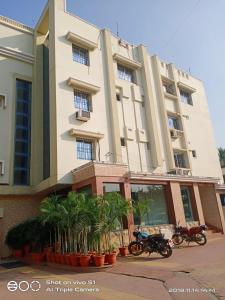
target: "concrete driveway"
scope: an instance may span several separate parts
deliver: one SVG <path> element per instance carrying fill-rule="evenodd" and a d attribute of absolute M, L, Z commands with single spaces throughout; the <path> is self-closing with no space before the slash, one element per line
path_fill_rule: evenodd
<path fill-rule="evenodd" d="M 15 300 L 19 299 L 23 300 L 38 299 L 48 300 L 53 299 L 65 299 L 104 300 L 139 300 L 148 299 L 156 300 L 179 299 L 184 300 L 188 299 L 193 300 L 225 299 L 225 237 L 218 237 L 209 240 L 208 244 L 202 247 L 193 245 L 181 247 L 174 250 L 173 256 L 167 259 L 163 259 L 158 255 L 134 257 L 119 258 L 117 264 L 112 268 L 108 269 L 103 272 L 91 273 L 74 273 L 70 271 L 59 270 L 46 266 L 35 267 L 29 266 L 9 270 L 0 267 L 0 299 Z M 9 281 L 16 281 L 8 288 L 17 289 L 14 291 L 8 291 L 7 286 Z"/>

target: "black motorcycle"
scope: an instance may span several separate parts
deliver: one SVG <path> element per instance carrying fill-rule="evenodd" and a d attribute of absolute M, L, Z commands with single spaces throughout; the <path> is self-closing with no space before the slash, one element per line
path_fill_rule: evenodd
<path fill-rule="evenodd" d="M 139 229 L 135 231 L 134 230 L 133 234 L 136 239 L 136 240 L 131 242 L 128 247 L 129 253 L 135 256 L 138 256 L 145 252 L 145 253 L 149 253 L 149 255 L 154 252 L 158 253 L 162 256 L 166 258 L 170 257 L 172 254 L 172 249 L 173 243 L 171 240 L 165 239 L 163 235 L 160 233 L 151 235 L 145 232 L 141 232 Z"/>

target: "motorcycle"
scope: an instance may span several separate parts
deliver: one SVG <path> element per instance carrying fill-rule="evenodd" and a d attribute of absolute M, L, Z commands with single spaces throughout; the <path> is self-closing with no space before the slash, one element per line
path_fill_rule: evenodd
<path fill-rule="evenodd" d="M 163 235 L 160 233 L 151 235 L 145 232 L 141 232 L 138 228 L 137 230 L 133 232 L 133 234 L 136 239 L 136 240 L 131 242 L 128 247 L 129 253 L 135 256 L 138 256 L 145 252 L 145 253 L 149 253 L 149 255 L 154 252 L 158 253 L 162 256 L 166 258 L 171 256 L 172 254 L 172 248 L 173 244 L 171 240 L 165 239 Z"/>
<path fill-rule="evenodd" d="M 180 245 L 185 241 L 189 243 L 192 242 L 196 242 L 197 244 L 202 246 L 206 244 L 207 243 L 207 239 L 205 233 L 206 229 L 207 231 L 207 226 L 205 225 L 203 225 L 192 227 L 189 229 L 186 227 L 179 226 L 179 223 L 175 228 L 175 232 L 172 237 L 172 240 L 175 245 Z"/>

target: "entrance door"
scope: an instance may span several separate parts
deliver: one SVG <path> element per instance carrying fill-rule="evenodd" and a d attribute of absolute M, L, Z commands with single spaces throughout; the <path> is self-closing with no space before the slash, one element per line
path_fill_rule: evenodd
<path fill-rule="evenodd" d="M 181 188 L 181 192 L 183 205 L 185 217 L 186 221 L 189 222 L 194 221 L 192 208 L 191 203 L 189 188 L 184 186 L 182 187 Z"/>

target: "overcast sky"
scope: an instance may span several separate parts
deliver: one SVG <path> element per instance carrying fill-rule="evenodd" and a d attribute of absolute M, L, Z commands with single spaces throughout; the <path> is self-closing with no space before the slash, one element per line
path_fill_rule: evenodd
<path fill-rule="evenodd" d="M 67 0 L 67 7 L 68 10 L 102 28 L 107 27 L 116 33 L 117 29 L 117 21 L 119 25 L 119 35 L 124 39 L 131 43 L 136 44 L 142 43 L 147 46 L 151 54 L 158 54 L 160 58 L 168 62 L 173 62 L 177 67 L 186 71 L 190 70 L 191 74 L 203 80 L 205 84 L 217 145 L 225 148 L 225 0 L 138 0 Z M 33 27 L 36 23 L 47 1 L 45 0 L 1 0 L 0 5 L 0 14 L 14 19 Z"/>

